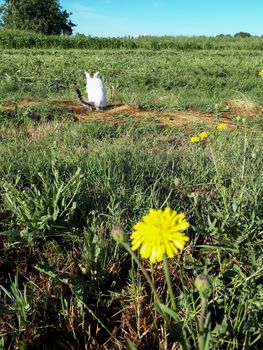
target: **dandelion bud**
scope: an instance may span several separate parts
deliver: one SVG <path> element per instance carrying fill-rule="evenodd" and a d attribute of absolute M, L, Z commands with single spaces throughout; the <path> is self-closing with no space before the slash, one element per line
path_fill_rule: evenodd
<path fill-rule="evenodd" d="M 206 298 L 209 296 L 210 292 L 210 285 L 206 275 L 204 274 L 200 274 L 196 277 L 195 282 L 195 286 L 199 293 L 201 298 Z"/>
<path fill-rule="evenodd" d="M 117 225 L 113 227 L 111 233 L 113 239 L 119 244 L 121 244 L 125 242 L 126 240 L 126 235 L 124 229 L 122 225 Z"/>

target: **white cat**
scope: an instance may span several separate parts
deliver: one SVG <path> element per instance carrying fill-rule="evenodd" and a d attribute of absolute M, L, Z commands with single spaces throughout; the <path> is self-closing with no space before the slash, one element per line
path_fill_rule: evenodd
<path fill-rule="evenodd" d="M 86 78 L 86 88 L 88 96 L 88 100 L 85 99 L 78 88 L 76 90 L 77 93 L 80 101 L 85 107 L 90 107 L 94 110 L 105 109 L 107 105 L 106 96 L 106 89 L 104 84 L 100 78 L 99 76 L 99 72 L 94 73 L 96 74 L 85 72 Z"/>

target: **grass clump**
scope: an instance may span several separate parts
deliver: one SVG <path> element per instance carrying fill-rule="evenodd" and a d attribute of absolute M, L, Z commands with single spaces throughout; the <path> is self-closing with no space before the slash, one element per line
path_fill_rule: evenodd
<path fill-rule="evenodd" d="M 32 123 L 36 124 L 47 122 L 53 120 L 66 119 L 70 117 L 69 113 L 59 106 L 55 106 L 51 104 L 40 103 L 39 105 L 30 105 L 30 103 L 26 106 L 17 106 L 14 102 L 14 106 L 10 107 L 8 105 L 1 108 L 0 105 L 0 125 L 2 126 L 4 125 L 9 126 L 14 125 L 19 126 L 25 124 L 32 124 Z"/>

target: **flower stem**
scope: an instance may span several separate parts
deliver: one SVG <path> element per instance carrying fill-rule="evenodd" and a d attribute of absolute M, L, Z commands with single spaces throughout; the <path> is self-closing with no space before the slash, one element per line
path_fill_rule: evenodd
<path fill-rule="evenodd" d="M 205 331 L 204 326 L 205 318 L 207 303 L 207 299 L 203 297 L 202 299 L 201 297 L 201 311 L 199 319 L 199 350 L 204 350 L 205 348 Z"/>
<path fill-rule="evenodd" d="M 164 254 L 163 257 L 163 264 L 164 272 L 167 284 L 168 292 L 170 299 L 170 300 L 172 307 L 173 310 L 176 311 L 176 305 L 175 298 L 172 286 L 172 284 L 169 271 L 168 262 L 166 254 Z"/>
<path fill-rule="evenodd" d="M 127 243 L 122 243 L 123 247 L 128 251 L 134 260 L 137 264 L 143 274 L 145 278 L 149 284 L 155 297 L 157 303 L 160 304 L 162 303 L 154 285 L 151 278 L 147 272 L 144 267 L 141 263 L 136 254 L 135 254 Z"/>

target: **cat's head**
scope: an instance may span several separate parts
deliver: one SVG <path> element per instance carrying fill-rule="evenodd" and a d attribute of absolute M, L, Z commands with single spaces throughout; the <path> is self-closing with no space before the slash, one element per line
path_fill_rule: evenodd
<path fill-rule="evenodd" d="M 87 82 L 93 79 L 100 79 L 100 74 L 99 72 L 93 73 L 92 72 L 90 73 L 85 71 L 85 74 Z"/>

